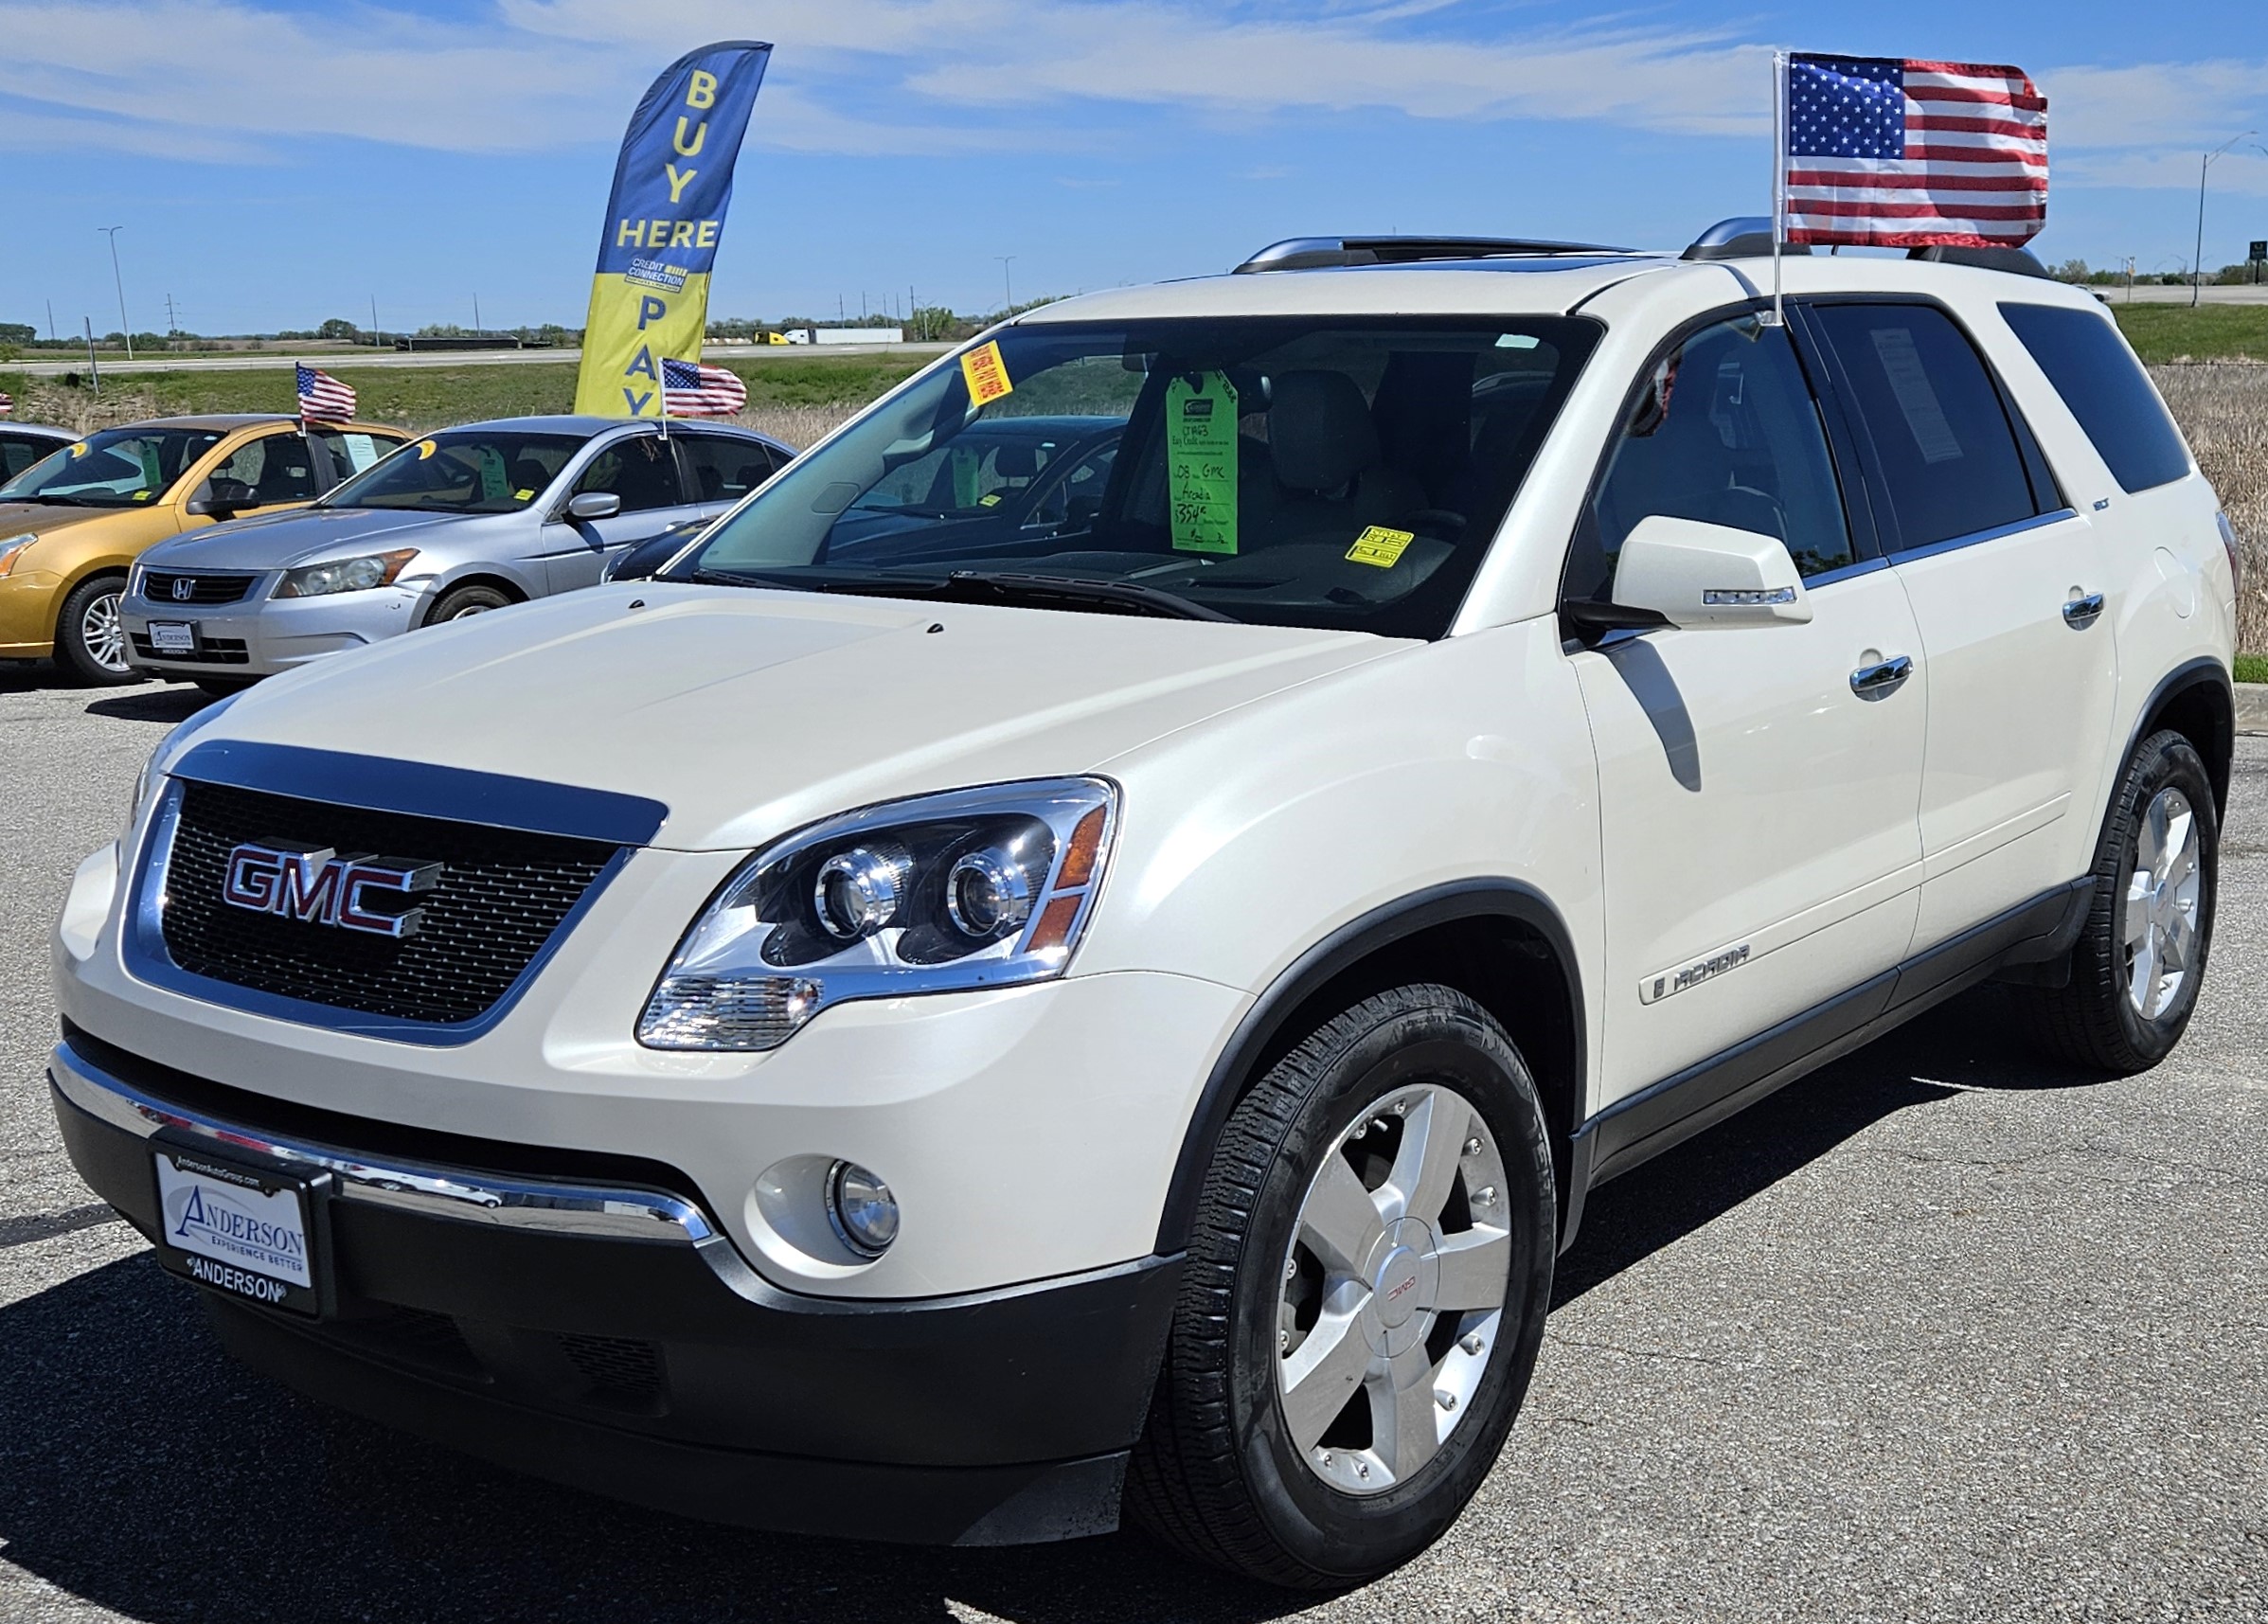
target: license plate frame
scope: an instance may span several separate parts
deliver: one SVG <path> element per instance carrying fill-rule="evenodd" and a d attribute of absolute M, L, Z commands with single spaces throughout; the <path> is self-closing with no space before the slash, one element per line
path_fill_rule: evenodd
<path fill-rule="evenodd" d="M 328 1317 L 335 1309 L 328 1214 L 335 1185 L 332 1174 L 231 1146 L 216 1153 L 205 1140 L 166 1129 L 150 1141 L 152 1176 L 157 1196 L 155 1251 L 161 1267 L 224 1298 L 313 1318 Z"/>
<path fill-rule="evenodd" d="M 198 623 L 193 621 L 168 621 L 151 620 L 147 628 L 152 653 L 161 655 L 193 656 L 198 651 L 200 634 Z"/>

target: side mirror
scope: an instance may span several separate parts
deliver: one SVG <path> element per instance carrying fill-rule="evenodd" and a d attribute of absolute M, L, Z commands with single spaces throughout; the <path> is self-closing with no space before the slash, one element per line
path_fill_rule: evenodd
<path fill-rule="evenodd" d="M 1668 515 L 1652 515 L 1641 521 L 1623 542 L 1615 574 L 1612 602 L 1624 608 L 1656 614 L 1673 627 L 1691 628 L 1810 622 L 1813 616 L 1795 563 L 1782 541 L 1759 533 Z"/>
<path fill-rule="evenodd" d="M 614 517 L 621 511 L 621 501 L 617 494 L 610 492 L 582 492 L 572 497 L 567 504 L 567 516 L 577 520 L 599 520 Z"/>
<path fill-rule="evenodd" d="M 206 480 L 184 506 L 185 512 L 197 516 L 211 516 L 224 518 L 240 510 L 259 506 L 253 489 L 243 482 L 216 477 Z"/>

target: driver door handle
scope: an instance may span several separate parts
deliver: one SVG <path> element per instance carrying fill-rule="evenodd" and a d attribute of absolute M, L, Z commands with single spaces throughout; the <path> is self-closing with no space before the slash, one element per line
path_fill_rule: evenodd
<path fill-rule="evenodd" d="M 1849 683 L 1852 692 L 1865 700 L 1884 697 L 1902 686 L 1912 672 L 1913 663 L 1910 657 L 1900 655 L 1859 669 L 1851 673 Z"/>
<path fill-rule="evenodd" d="M 2104 595 L 2098 591 L 2070 600 L 2062 605 L 2062 613 L 2063 620 L 2075 629 L 2083 630 L 2092 625 L 2101 613 L 2105 604 Z"/>

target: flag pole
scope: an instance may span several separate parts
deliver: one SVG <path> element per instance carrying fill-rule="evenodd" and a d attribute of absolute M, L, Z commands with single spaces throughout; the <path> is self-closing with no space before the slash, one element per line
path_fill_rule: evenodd
<path fill-rule="evenodd" d="M 1768 325 L 1784 326 L 1782 259 L 1787 199 L 1786 52 L 1776 49 L 1773 54 L 1773 216 L 1772 226 L 1773 253 L 1773 304 Z"/>

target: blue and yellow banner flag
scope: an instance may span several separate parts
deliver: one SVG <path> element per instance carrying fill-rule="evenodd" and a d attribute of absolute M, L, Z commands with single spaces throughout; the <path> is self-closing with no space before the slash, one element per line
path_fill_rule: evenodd
<path fill-rule="evenodd" d="M 698 361 L 705 331 L 709 276 L 729 202 L 734 166 L 772 45 L 743 41 L 713 44 L 681 57 L 653 82 L 634 114 L 620 150 L 586 325 L 576 400 L 577 412 L 612 417 L 662 417 L 664 410 L 663 360 Z"/>

